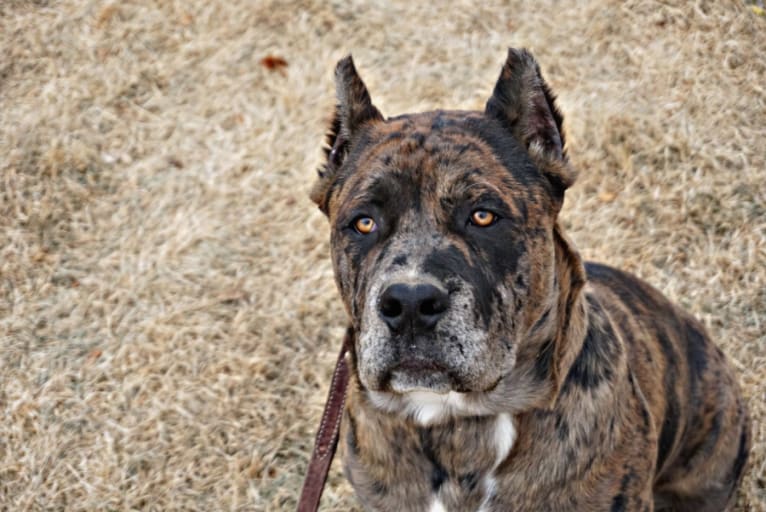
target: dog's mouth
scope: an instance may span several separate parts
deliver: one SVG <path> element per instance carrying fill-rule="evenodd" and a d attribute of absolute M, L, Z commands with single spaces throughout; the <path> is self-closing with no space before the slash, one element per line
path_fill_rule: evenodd
<path fill-rule="evenodd" d="M 417 358 L 409 358 L 400 362 L 391 368 L 384 381 L 383 389 L 397 394 L 403 394 L 420 391 L 426 391 L 438 394 L 446 394 L 452 392 L 464 392 L 468 390 L 446 367 L 432 360 Z"/>
<path fill-rule="evenodd" d="M 440 365 L 432 361 L 416 359 L 408 359 L 399 364 L 391 370 L 387 388 L 396 393 L 402 394 L 415 391 L 430 391 L 435 393 L 444 394 L 448 393 L 451 389 L 450 380 L 445 369 Z"/>

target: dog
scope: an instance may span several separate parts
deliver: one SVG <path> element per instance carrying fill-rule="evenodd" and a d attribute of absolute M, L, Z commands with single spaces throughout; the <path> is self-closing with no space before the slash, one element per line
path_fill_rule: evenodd
<path fill-rule="evenodd" d="M 344 471 L 365 509 L 395 511 L 720 511 L 732 508 L 750 449 L 749 415 L 727 358 L 711 341 L 700 323 L 635 276 L 599 263 L 584 263 L 557 220 L 566 192 L 577 177 L 565 150 L 562 116 L 532 54 L 511 48 L 484 112 L 441 110 L 384 118 L 373 102 L 349 55 L 336 68 L 337 105 L 327 139 L 326 158 L 310 196 L 330 221 L 332 259 L 337 285 L 355 334 L 351 355 L 351 376 L 341 432 Z"/>

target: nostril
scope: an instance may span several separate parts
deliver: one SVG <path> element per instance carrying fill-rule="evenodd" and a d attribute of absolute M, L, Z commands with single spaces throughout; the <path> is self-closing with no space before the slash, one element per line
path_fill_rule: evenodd
<path fill-rule="evenodd" d="M 430 316 L 437 315 L 444 312 L 447 308 L 446 301 L 441 300 L 437 298 L 432 299 L 427 299 L 422 302 L 419 309 L 419 314 L 426 316 Z"/>
<path fill-rule="evenodd" d="M 391 318 L 395 318 L 401 315 L 403 311 L 402 303 L 398 300 L 394 298 L 390 297 L 385 297 L 381 302 L 380 307 L 380 311 L 383 316 Z"/>

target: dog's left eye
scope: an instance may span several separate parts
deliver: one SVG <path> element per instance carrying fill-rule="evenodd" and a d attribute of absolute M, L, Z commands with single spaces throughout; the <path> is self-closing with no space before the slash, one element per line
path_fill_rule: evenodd
<path fill-rule="evenodd" d="M 474 225 L 480 227 L 487 227 L 493 224 L 497 220 L 497 216 L 493 213 L 487 210 L 478 209 L 473 212 L 470 217 L 470 222 Z"/>
<path fill-rule="evenodd" d="M 377 225 L 372 217 L 361 216 L 355 220 L 353 224 L 356 231 L 362 234 L 367 234 L 371 233 L 377 229 Z"/>

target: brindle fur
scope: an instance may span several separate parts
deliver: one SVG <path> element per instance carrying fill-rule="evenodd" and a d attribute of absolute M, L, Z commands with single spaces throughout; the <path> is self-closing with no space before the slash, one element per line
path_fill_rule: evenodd
<path fill-rule="evenodd" d="M 603 265 L 583 262 L 556 220 L 567 188 L 576 180 L 565 153 L 560 112 L 530 53 L 512 48 L 485 112 L 436 111 L 385 119 L 373 105 L 350 57 L 339 62 L 336 75 L 339 102 L 328 138 L 328 158 L 311 196 L 331 220 L 333 263 L 339 289 L 357 337 L 352 352 L 353 373 L 342 432 L 345 472 L 365 507 L 372 510 L 722 511 L 730 508 L 745 465 L 750 444 L 747 412 L 726 357 L 710 340 L 700 324 L 638 278 Z M 432 330 L 395 333 L 379 318 L 380 295 L 391 283 L 429 284 L 449 295 L 449 308 Z M 456 400 L 451 406 L 428 407 L 413 397 L 429 388 Z M 466 221 L 476 207 L 497 212 L 499 221 L 482 229 Z M 360 214 L 374 218 L 379 229 L 367 236 L 354 231 L 353 222 Z M 514 432 L 501 428 L 501 416 L 511 417 Z"/>

